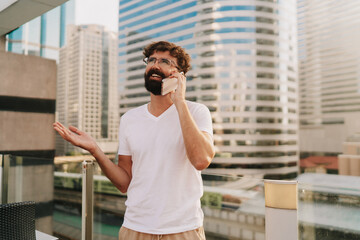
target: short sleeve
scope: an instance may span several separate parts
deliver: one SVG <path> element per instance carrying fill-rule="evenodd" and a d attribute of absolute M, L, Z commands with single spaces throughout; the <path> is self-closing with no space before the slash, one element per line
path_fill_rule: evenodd
<path fill-rule="evenodd" d="M 119 131 L 119 142 L 118 155 L 132 155 L 129 147 L 127 139 L 126 126 L 126 120 L 125 115 L 123 115 L 120 120 Z"/>
<path fill-rule="evenodd" d="M 209 133 L 211 137 L 213 137 L 213 133 L 212 120 L 211 115 L 209 110 L 206 106 L 202 104 L 198 104 L 193 114 L 193 117 L 200 131 L 203 131 Z"/>

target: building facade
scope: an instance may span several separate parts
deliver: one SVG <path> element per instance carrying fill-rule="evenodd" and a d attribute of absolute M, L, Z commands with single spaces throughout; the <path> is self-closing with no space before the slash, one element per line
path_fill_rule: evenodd
<path fill-rule="evenodd" d="M 298 105 L 296 7 L 296 1 L 219 1 L 193 1 L 189 0 L 183 1 L 173 0 L 161 2 L 157 1 L 133 1 L 121 0 L 119 3 L 118 68 L 120 115 L 132 108 L 149 102 L 149 94 L 145 91 L 143 75 L 145 67 L 142 61 L 142 50 L 149 42 L 164 40 L 173 42 L 185 48 L 192 58 L 192 68 L 187 75 L 187 99 L 205 104 L 211 111 L 213 123 L 216 155 L 211 165 L 205 172 L 220 174 L 249 175 L 277 179 L 292 178 L 298 175 Z"/>
<path fill-rule="evenodd" d="M 55 60 L 58 60 L 59 56 L 59 49 L 64 45 L 66 36 L 66 25 L 74 23 L 75 13 L 75 0 L 71 0 L 24 24 L 7 35 L 7 51 L 20 54 L 31 55 L 38 56 Z"/>
<path fill-rule="evenodd" d="M 339 166 L 339 174 L 341 175 L 360 176 L 360 132 L 358 132 L 348 137 L 344 143 L 343 144 L 343 153 L 338 156 Z"/>
<path fill-rule="evenodd" d="M 358 20 L 360 16 L 360 1 L 337 1 L 303 0 L 298 3 L 299 72 L 300 120 L 300 150 L 303 157 L 314 155 L 325 155 L 336 156 L 343 151 L 342 146 L 348 136 L 360 131 L 360 124 L 359 120 L 360 114 L 360 53 L 359 49 L 360 33 L 360 24 Z"/>
<path fill-rule="evenodd" d="M 103 26 L 95 25 L 68 25 L 67 30 L 67 41 L 65 46 L 60 50 L 60 54 L 58 70 L 57 101 L 56 109 L 57 109 L 58 120 L 67 126 L 72 125 L 86 132 L 96 139 L 105 152 L 116 152 L 119 116 L 118 112 L 116 70 L 116 33 L 105 30 Z M 79 149 L 59 138 L 57 140 L 57 155 L 67 154 L 81 151 Z"/>

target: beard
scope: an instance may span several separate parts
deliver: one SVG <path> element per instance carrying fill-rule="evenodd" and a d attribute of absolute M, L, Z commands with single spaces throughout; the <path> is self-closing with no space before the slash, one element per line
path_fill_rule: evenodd
<path fill-rule="evenodd" d="M 165 74 L 164 73 L 160 71 L 155 69 L 151 69 L 148 73 L 144 73 L 145 85 L 145 87 L 147 90 L 155 95 L 161 95 L 162 83 L 162 81 L 152 80 L 151 81 L 150 77 L 152 74 L 156 74 L 160 76 L 162 79 L 166 78 Z"/>

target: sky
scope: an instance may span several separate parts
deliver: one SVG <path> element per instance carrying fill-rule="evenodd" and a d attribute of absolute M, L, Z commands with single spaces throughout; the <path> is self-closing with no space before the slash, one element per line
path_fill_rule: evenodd
<path fill-rule="evenodd" d="M 117 31 L 118 11 L 118 4 L 119 0 L 76 0 L 76 7 L 75 20 L 76 24 L 98 24 L 106 26 L 110 30 Z"/>

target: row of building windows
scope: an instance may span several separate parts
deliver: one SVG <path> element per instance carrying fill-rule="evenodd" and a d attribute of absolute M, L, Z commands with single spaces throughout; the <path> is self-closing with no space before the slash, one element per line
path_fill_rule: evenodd
<path fill-rule="evenodd" d="M 343 124 L 345 123 L 344 119 L 340 118 L 335 118 L 333 119 L 320 119 L 306 120 L 302 120 L 300 121 L 300 125 L 304 125 L 302 126 L 309 125 L 326 125 L 339 124 Z"/>
<path fill-rule="evenodd" d="M 360 104 L 359 100 L 358 102 L 347 102 L 341 103 L 325 104 L 327 105 L 323 104 L 319 105 L 321 108 L 333 108 L 340 107 L 355 106 L 359 106 Z M 317 108 L 314 106 L 301 106 L 300 109 L 303 110 L 312 110 Z M 301 102 L 304 103 L 306 102 Z"/>
<path fill-rule="evenodd" d="M 216 152 L 215 157 L 222 157 L 222 159 L 225 155 L 228 158 L 237 157 L 252 158 L 250 157 L 257 158 L 270 158 L 277 157 L 296 156 L 298 152 L 294 151 L 263 151 L 261 152 L 227 152 L 217 153 Z"/>
<path fill-rule="evenodd" d="M 214 134 L 237 134 L 256 135 L 260 135 L 258 134 L 265 135 L 270 135 L 289 134 L 293 135 L 297 134 L 297 131 L 296 130 L 286 129 L 249 129 L 251 128 L 243 129 L 239 129 L 235 128 L 229 129 L 218 129 L 214 128 Z"/>
<path fill-rule="evenodd" d="M 229 94 L 223 94 L 220 96 L 212 94 L 208 94 L 210 95 L 203 95 L 198 97 L 196 96 L 189 97 L 189 99 L 187 100 L 195 101 L 199 100 L 204 101 L 216 101 L 223 100 L 221 101 L 240 100 L 238 101 L 248 100 L 267 101 L 278 102 L 285 103 L 283 102 L 295 103 L 295 98 L 286 97 L 282 97 L 274 95 L 268 95 L 252 94 L 254 95 L 248 94 L 235 94 L 230 96 Z"/>
<path fill-rule="evenodd" d="M 282 108 L 282 107 L 262 106 L 219 106 L 221 107 L 216 107 L 216 109 L 211 109 L 212 111 L 216 111 L 220 110 L 220 112 L 275 112 L 282 113 L 280 112 L 287 113 L 296 113 L 296 109 L 289 108 L 287 107 Z"/>
<path fill-rule="evenodd" d="M 287 163 L 271 163 L 251 164 L 230 164 L 218 163 L 214 163 L 210 164 L 209 168 L 226 169 L 268 169 L 272 169 L 288 167 L 292 167 L 297 166 L 297 163 L 295 162 L 291 162 Z"/>
<path fill-rule="evenodd" d="M 271 124 L 295 124 L 298 122 L 296 121 L 298 120 L 289 118 L 290 119 L 284 118 L 273 118 L 267 117 L 269 118 L 261 117 L 222 117 L 218 118 L 214 118 L 212 119 L 213 123 L 252 123 Z"/>
<path fill-rule="evenodd" d="M 216 140 L 214 141 L 216 146 L 274 146 L 293 145 L 297 145 L 297 141 L 289 140 L 290 141 L 276 140 Z"/>

